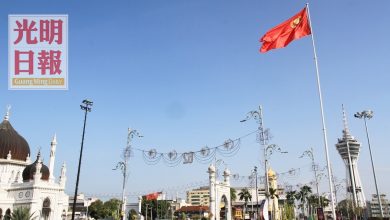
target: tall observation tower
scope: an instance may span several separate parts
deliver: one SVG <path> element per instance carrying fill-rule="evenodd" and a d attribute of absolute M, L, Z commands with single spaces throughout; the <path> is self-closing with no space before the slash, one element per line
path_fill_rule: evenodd
<path fill-rule="evenodd" d="M 338 143 L 335 145 L 338 151 L 346 166 L 346 186 L 347 192 L 354 203 L 354 207 L 365 207 L 366 205 L 364 193 L 363 188 L 358 170 L 357 163 L 359 155 L 361 144 L 351 135 L 348 127 L 346 115 L 344 108 L 342 106 L 343 112 L 343 122 L 344 126 L 343 133 L 343 137 L 338 139 Z"/>

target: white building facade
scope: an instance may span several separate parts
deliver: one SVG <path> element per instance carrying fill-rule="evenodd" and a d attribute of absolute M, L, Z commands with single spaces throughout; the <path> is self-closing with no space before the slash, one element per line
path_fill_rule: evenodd
<path fill-rule="evenodd" d="M 192 189 L 194 190 L 187 191 L 187 203 L 193 206 L 209 206 L 210 195 L 210 191 L 209 186 L 205 186 L 207 187 L 201 187 L 197 189 Z"/>
<path fill-rule="evenodd" d="M 368 201 L 367 204 L 369 217 L 373 217 L 380 218 L 381 216 L 380 208 L 377 195 L 373 193 L 371 201 Z M 381 194 L 380 196 L 382 207 L 383 217 L 385 218 L 389 218 L 390 216 L 390 204 L 388 199 L 386 199 L 386 195 L 385 194 Z"/>
<path fill-rule="evenodd" d="M 14 210 L 20 207 L 25 207 L 30 208 L 30 213 L 38 219 L 53 220 L 65 219 L 68 208 L 68 196 L 64 193 L 66 180 L 66 165 L 62 164 L 61 173 L 57 182 L 53 173 L 55 160 L 55 154 L 57 143 L 55 134 L 50 145 L 50 154 L 49 167 L 43 164 L 40 151 L 33 162 L 30 158 L 30 149 L 27 141 L 14 129 L 9 121 L 9 111 L 0 125 L 0 219 L 8 219 Z"/>

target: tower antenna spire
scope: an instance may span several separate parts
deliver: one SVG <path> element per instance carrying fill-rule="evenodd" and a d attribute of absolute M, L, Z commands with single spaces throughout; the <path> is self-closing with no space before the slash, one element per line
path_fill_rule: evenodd
<path fill-rule="evenodd" d="M 6 115 L 5 113 L 4 120 L 7 120 L 8 122 L 10 113 L 11 105 L 8 104 L 6 108 L 7 108 Z"/>
<path fill-rule="evenodd" d="M 343 129 L 344 138 L 346 139 L 350 139 L 351 137 L 348 125 L 347 116 L 346 118 L 346 113 L 343 103 L 342 105 L 343 119 L 344 131 Z"/>

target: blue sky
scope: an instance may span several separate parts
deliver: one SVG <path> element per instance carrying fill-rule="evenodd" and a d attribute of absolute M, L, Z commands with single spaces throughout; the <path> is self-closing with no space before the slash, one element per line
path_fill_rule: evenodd
<path fill-rule="evenodd" d="M 274 136 L 271 142 L 280 145 L 288 154 L 272 156 L 270 164 L 278 172 L 284 172 L 292 168 L 302 168 L 298 176 L 281 180 L 293 184 L 311 182 L 312 174 L 308 168 L 309 160 L 297 158 L 308 148 L 313 147 L 321 167 L 325 165 L 324 148 L 311 41 L 309 37 L 293 42 L 286 48 L 260 55 L 258 39 L 269 29 L 295 14 L 304 7 L 306 1 L 243 1 L 223 0 L 115 1 L 18 1 L 3 0 L 0 4 L 0 74 L 0 106 L 12 105 L 11 122 L 16 130 L 28 140 L 34 158 L 40 145 L 47 163 L 51 138 L 56 131 L 58 143 L 55 172 L 58 177 L 62 161 L 66 161 L 68 169 L 67 193 L 73 194 L 81 139 L 83 114 L 78 105 L 87 97 L 95 102 L 88 120 L 79 191 L 94 195 L 120 195 L 122 181 L 120 172 L 112 170 L 120 159 L 120 154 L 126 143 L 128 126 L 137 129 L 144 137 L 133 141 L 133 147 L 147 150 L 154 148 L 163 153 L 174 149 L 178 152 L 195 151 L 206 145 L 210 147 L 219 145 L 229 138 L 233 139 L 251 132 L 257 128 L 255 121 L 240 123 L 248 111 L 257 109 L 260 104 L 264 107 L 264 123 Z M 329 151 L 335 175 L 339 180 L 345 179 L 345 167 L 334 146 L 342 132 L 342 103 L 346 108 L 351 132 L 363 145 L 359 161 L 359 168 L 366 197 L 375 192 L 363 122 L 353 118 L 353 113 L 371 108 L 375 114 L 369 125 L 379 188 L 382 193 L 390 194 L 388 156 L 390 152 L 388 144 L 389 120 L 386 112 L 390 111 L 388 84 L 390 80 L 388 58 L 389 45 L 390 2 L 383 0 L 368 3 L 364 1 L 330 1 L 309 3 L 317 47 L 328 135 Z M 8 14 L 69 14 L 69 91 L 10 91 L 7 86 L 8 40 Z M 169 168 L 162 163 L 152 166 L 144 162 L 140 153 L 136 151 L 129 164 L 130 172 L 127 189 L 134 194 L 168 189 L 182 195 L 188 187 L 197 186 L 207 179 L 207 164 L 196 163 Z M 263 159 L 256 137 L 252 135 L 242 140 L 240 151 L 233 157 L 223 158 L 232 172 L 248 176 L 255 165 L 260 167 Z M 323 179 L 320 192 L 328 191 L 327 181 Z M 236 181 L 233 185 L 248 186 L 247 181 Z"/>

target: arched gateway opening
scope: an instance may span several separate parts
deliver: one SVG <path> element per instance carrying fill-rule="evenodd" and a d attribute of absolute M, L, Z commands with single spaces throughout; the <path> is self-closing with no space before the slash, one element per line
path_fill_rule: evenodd
<path fill-rule="evenodd" d="M 230 204 L 225 195 L 223 195 L 220 200 L 220 205 L 219 203 L 220 210 L 219 215 L 220 213 L 220 220 L 227 220 L 227 216 L 232 215 L 228 212 L 229 208 L 228 208 Z"/>

